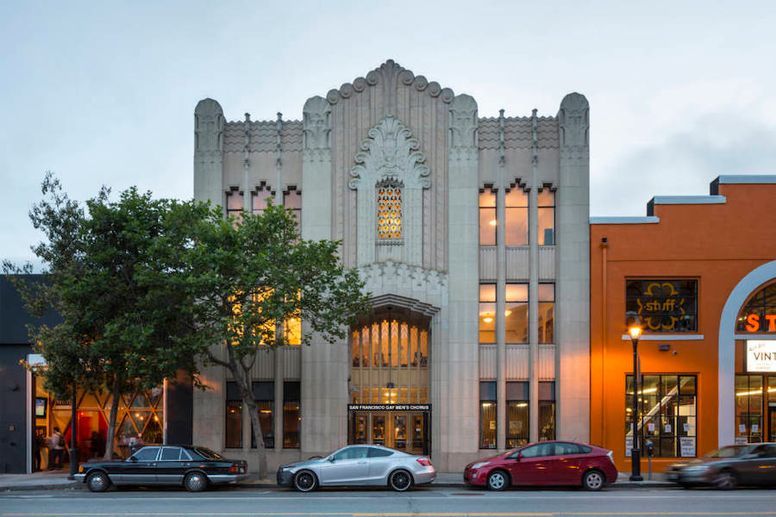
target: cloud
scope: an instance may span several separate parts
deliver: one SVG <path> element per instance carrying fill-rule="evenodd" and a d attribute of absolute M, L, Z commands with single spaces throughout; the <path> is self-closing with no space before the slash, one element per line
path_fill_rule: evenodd
<path fill-rule="evenodd" d="M 693 121 L 685 121 L 680 130 L 667 135 L 662 141 L 640 147 L 626 154 L 591 175 L 591 214 L 596 216 L 617 215 L 644 215 L 647 201 L 656 195 L 703 195 L 709 193 L 708 184 L 720 174 L 776 174 L 776 131 L 766 123 L 739 113 L 717 113 L 700 116 Z"/>

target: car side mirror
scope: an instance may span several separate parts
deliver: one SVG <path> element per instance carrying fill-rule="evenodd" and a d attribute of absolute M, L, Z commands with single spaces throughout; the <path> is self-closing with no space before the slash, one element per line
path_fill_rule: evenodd
<path fill-rule="evenodd" d="M 333 463 L 335 462 L 335 457 L 332 455 L 333 456 L 329 456 L 327 459 L 328 462 Z"/>

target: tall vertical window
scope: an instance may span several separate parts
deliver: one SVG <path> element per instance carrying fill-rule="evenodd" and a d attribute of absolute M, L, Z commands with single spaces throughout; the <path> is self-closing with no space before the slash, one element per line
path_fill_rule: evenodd
<path fill-rule="evenodd" d="M 226 386 L 225 425 L 225 448 L 242 448 L 242 398 L 240 397 L 236 382 L 227 382 Z"/>
<path fill-rule="evenodd" d="M 496 384 L 495 380 L 494 381 L 480 382 L 480 449 L 495 449 L 497 436 L 497 407 Z"/>
<path fill-rule="evenodd" d="M 226 192 L 226 213 L 227 217 L 233 217 L 238 223 L 242 221 L 242 213 L 244 209 L 243 198 L 243 193 L 234 187 Z"/>
<path fill-rule="evenodd" d="M 507 246 L 523 246 L 528 244 L 528 195 L 523 189 L 518 186 L 509 190 L 505 196 L 505 215 L 506 219 L 505 234 L 505 242 Z"/>
<path fill-rule="evenodd" d="M 555 382 L 550 381 L 546 382 L 539 382 L 539 441 L 555 440 L 556 432 L 556 428 L 555 415 L 556 411 Z"/>
<path fill-rule="evenodd" d="M 259 418 L 265 448 L 274 448 L 274 426 L 273 422 L 274 408 L 274 382 L 270 381 L 254 382 L 252 384 L 254 398 L 257 402 Z M 252 432 L 251 445 L 252 449 L 256 447 L 256 443 Z"/>
<path fill-rule="evenodd" d="M 506 382 L 507 411 L 507 421 L 506 444 L 506 448 L 515 448 L 527 444 L 529 440 L 529 389 L 528 382 Z"/>
<path fill-rule="evenodd" d="M 757 443 L 763 441 L 763 408 L 764 404 L 763 387 L 763 377 L 758 375 L 736 375 L 735 380 L 736 402 L 736 442 Z"/>
<path fill-rule="evenodd" d="M 274 195 L 269 186 L 262 182 L 251 195 L 251 210 L 253 214 L 260 214 L 267 208 L 269 199 Z"/>
<path fill-rule="evenodd" d="M 285 381 L 284 386 L 283 421 L 283 448 L 297 449 L 300 447 L 301 409 L 300 382 L 296 381 Z"/>
<path fill-rule="evenodd" d="M 480 246 L 493 246 L 497 244 L 497 214 L 496 210 L 497 202 L 497 198 L 496 191 L 491 188 L 486 188 L 480 192 L 479 199 L 479 224 Z"/>
<path fill-rule="evenodd" d="M 291 212 L 297 224 L 297 230 L 301 233 L 301 212 L 302 208 L 301 193 L 295 186 L 289 186 L 287 191 L 283 195 L 283 199 L 284 207 Z"/>
<path fill-rule="evenodd" d="M 510 344 L 523 343 L 528 343 L 528 284 L 507 283 L 506 285 L 505 300 L 505 342 Z"/>
<path fill-rule="evenodd" d="M 479 307 L 479 342 L 482 344 L 489 344 L 496 343 L 496 292 L 496 284 L 480 284 Z"/>
<path fill-rule="evenodd" d="M 539 298 L 538 311 L 538 323 L 539 343 L 550 344 L 554 342 L 554 318 L 555 296 L 555 284 L 551 283 L 544 283 L 538 285 L 538 294 Z"/>
<path fill-rule="evenodd" d="M 696 377 L 692 375 L 643 375 L 640 393 L 640 413 L 636 420 L 642 446 L 648 440 L 652 442 L 655 457 L 694 457 L 696 453 L 697 421 L 696 417 L 697 405 Z M 632 441 L 632 412 L 631 407 L 634 390 L 632 375 L 626 375 L 626 436 Z"/>
<path fill-rule="evenodd" d="M 387 179 L 377 184 L 377 234 L 378 240 L 397 240 L 402 238 L 402 184 L 393 179 Z"/>
<path fill-rule="evenodd" d="M 546 187 L 538 193 L 538 245 L 555 245 L 555 233 L 554 229 L 555 223 L 555 193 Z"/>

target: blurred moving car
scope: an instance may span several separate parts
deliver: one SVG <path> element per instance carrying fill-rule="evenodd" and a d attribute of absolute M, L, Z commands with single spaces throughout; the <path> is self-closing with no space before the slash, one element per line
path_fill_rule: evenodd
<path fill-rule="evenodd" d="M 155 445 L 141 447 L 125 460 L 94 462 L 80 464 L 76 479 L 85 482 L 91 492 L 103 492 L 113 485 L 173 485 L 182 486 L 193 492 L 201 491 L 212 485 L 236 483 L 247 478 L 247 463 L 243 460 L 229 460 L 206 448 L 195 446 L 162 446 Z"/>
<path fill-rule="evenodd" d="M 732 489 L 739 485 L 764 486 L 768 485 L 776 486 L 776 443 L 762 443 L 756 444 L 725 446 L 702 457 L 688 462 L 674 464 L 666 471 L 666 478 L 677 483 L 681 486 L 687 487 L 710 485 L 720 489 Z"/>
<path fill-rule="evenodd" d="M 612 451 L 590 445 L 571 442 L 555 441 L 548 441 L 529 445 L 467 465 L 464 472 L 464 480 L 467 485 L 486 487 L 491 490 L 503 490 L 510 486 L 558 486 L 562 485 L 581 486 L 588 490 L 597 491 L 605 486 L 616 482 L 618 473 L 613 461 Z"/>
<path fill-rule="evenodd" d="M 436 477 L 436 472 L 429 458 L 425 456 L 419 456 L 377 445 L 351 445 L 342 448 L 322 458 L 312 458 L 308 460 L 280 466 L 277 472 L 277 485 L 282 486 L 292 486 L 300 492 L 309 492 L 319 487 L 332 486 L 385 486 L 400 492 L 408 490 L 414 485 L 430 484 Z"/>

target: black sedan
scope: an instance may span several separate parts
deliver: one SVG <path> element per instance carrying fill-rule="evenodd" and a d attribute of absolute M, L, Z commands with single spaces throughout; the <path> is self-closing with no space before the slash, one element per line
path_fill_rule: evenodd
<path fill-rule="evenodd" d="M 720 489 L 732 489 L 739 485 L 756 486 L 776 486 L 776 443 L 762 443 L 756 444 L 726 446 L 712 452 L 701 458 L 685 463 L 672 465 L 666 473 L 667 479 L 687 488 L 694 486 L 710 485 Z"/>
<path fill-rule="evenodd" d="M 247 463 L 243 460 L 229 460 L 206 448 L 195 446 L 183 446 L 153 445 L 140 448 L 125 460 L 118 461 L 91 462 L 80 465 L 76 479 L 85 482 L 92 492 L 101 492 L 106 490 L 112 485 L 165 485 L 182 486 L 193 492 L 202 491 L 210 485 L 237 483 L 247 477 Z"/>

